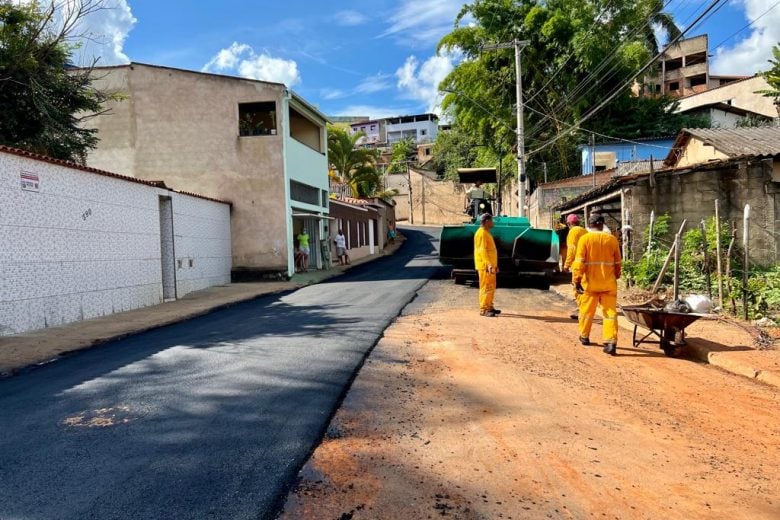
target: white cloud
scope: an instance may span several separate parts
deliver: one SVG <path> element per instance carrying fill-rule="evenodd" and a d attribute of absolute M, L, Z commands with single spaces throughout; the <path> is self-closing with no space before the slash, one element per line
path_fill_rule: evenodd
<path fill-rule="evenodd" d="M 391 88 L 392 84 L 388 81 L 392 76 L 382 73 L 365 78 L 355 89 L 355 93 L 366 94 L 374 93 Z"/>
<path fill-rule="evenodd" d="M 464 0 L 402 0 L 401 5 L 390 17 L 390 26 L 378 37 L 397 36 L 403 35 L 403 41 L 415 45 L 428 45 L 437 43 L 440 38 L 452 31 L 454 22 L 464 3 Z"/>
<path fill-rule="evenodd" d="M 349 95 L 348 93 L 340 89 L 333 89 L 325 88 L 320 90 L 320 97 L 325 100 L 333 100 L 343 98 Z"/>
<path fill-rule="evenodd" d="M 71 41 L 80 45 L 73 53 L 73 60 L 76 65 L 91 65 L 96 58 L 99 65 L 111 65 L 127 63 L 130 61 L 123 48 L 125 40 L 137 21 L 133 15 L 127 0 L 58 0 L 54 19 L 55 27 L 61 27 L 66 19 L 73 23 L 72 17 L 81 10 L 87 13 L 75 23 L 70 33 Z M 44 0 L 41 5 L 48 8 L 54 0 Z M 32 0 L 15 0 L 16 4 L 29 4 Z"/>
<path fill-rule="evenodd" d="M 712 67 L 713 72 L 719 74 L 738 74 L 751 75 L 762 70 L 767 70 L 771 65 L 767 62 L 772 56 L 771 48 L 780 41 L 780 7 L 772 8 L 776 0 L 737 0 L 733 3 L 742 7 L 748 20 L 755 20 L 760 17 L 751 27 L 749 35 L 732 47 L 728 48 L 729 42 L 715 51 Z M 710 42 L 715 45 L 720 42 Z"/>
<path fill-rule="evenodd" d="M 415 56 L 409 56 L 403 66 L 396 70 L 397 86 L 401 92 L 402 97 L 415 100 L 425 104 L 428 112 L 440 113 L 441 96 L 438 90 L 438 85 L 453 69 L 453 57 L 448 55 L 430 57 L 421 65 Z"/>
<path fill-rule="evenodd" d="M 301 79 L 297 64 L 294 60 L 288 60 L 273 57 L 265 51 L 258 55 L 250 45 L 234 42 L 230 47 L 221 50 L 202 68 L 202 72 L 234 73 L 245 78 L 281 83 L 287 86 L 295 86 Z"/>
<path fill-rule="evenodd" d="M 352 10 L 343 10 L 334 14 L 332 18 L 337 25 L 344 26 L 356 26 L 364 24 L 368 21 L 368 17 L 359 12 Z"/>
<path fill-rule="evenodd" d="M 336 116 L 352 116 L 356 115 L 367 116 L 371 119 L 379 119 L 415 113 L 415 109 L 411 107 L 387 107 L 368 105 L 351 105 L 331 113 Z"/>

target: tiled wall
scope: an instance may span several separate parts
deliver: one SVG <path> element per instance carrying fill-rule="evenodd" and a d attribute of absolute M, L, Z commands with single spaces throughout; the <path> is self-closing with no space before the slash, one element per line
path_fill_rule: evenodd
<path fill-rule="evenodd" d="M 159 196 L 169 196 L 173 198 L 175 235 L 177 256 L 184 254 L 194 259 L 192 268 L 177 269 L 177 280 L 181 280 L 180 296 L 191 290 L 228 281 L 230 271 L 229 206 L 136 183 L 0 152 L 0 335 L 7 335 L 104 315 L 162 302 L 162 275 L 160 243 Z M 23 180 L 27 181 L 27 189 L 22 189 Z"/>

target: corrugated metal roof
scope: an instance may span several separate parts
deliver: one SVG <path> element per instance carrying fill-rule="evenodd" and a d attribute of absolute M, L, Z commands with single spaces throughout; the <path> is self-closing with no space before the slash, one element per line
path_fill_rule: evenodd
<path fill-rule="evenodd" d="M 701 140 L 707 145 L 713 146 L 717 150 L 733 158 L 743 156 L 772 156 L 780 154 L 780 127 L 752 127 L 728 129 L 724 128 L 702 129 L 683 129 L 683 132 Z"/>

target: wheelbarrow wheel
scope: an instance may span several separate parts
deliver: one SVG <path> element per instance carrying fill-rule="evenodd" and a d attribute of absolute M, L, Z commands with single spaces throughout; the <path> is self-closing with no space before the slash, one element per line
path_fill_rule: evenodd
<path fill-rule="evenodd" d="M 667 357 L 677 357 L 680 355 L 681 347 L 667 340 L 661 340 L 661 348 Z"/>

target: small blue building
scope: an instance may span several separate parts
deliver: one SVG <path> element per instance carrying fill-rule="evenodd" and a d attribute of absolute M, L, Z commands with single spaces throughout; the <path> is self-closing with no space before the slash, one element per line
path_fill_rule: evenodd
<path fill-rule="evenodd" d="M 667 156 L 675 141 L 674 135 L 666 137 L 639 139 L 628 141 L 612 141 L 590 145 L 581 145 L 577 148 L 581 151 L 582 166 L 581 171 L 584 176 L 597 172 L 617 168 L 620 163 L 649 160 L 650 158 L 662 160 Z"/>

